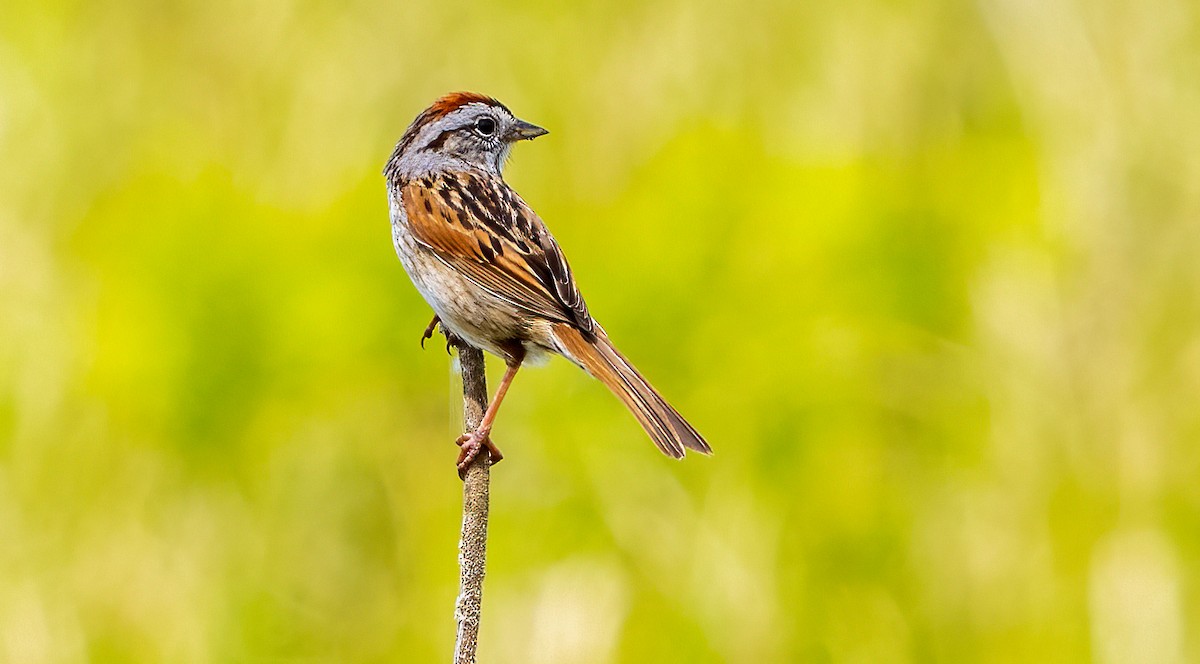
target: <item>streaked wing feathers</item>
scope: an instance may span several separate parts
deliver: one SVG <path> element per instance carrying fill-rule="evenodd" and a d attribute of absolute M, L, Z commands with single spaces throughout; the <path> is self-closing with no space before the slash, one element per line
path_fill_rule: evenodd
<path fill-rule="evenodd" d="M 553 321 L 569 323 L 588 333 L 592 332 L 593 323 L 564 256 L 542 221 L 517 194 L 503 182 L 476 172 L 436 173 L 410 181 L 401 188 L 403 204 L 413 236 L 448 266 L 459 271 L 473 282 L 528 313 Z"/>

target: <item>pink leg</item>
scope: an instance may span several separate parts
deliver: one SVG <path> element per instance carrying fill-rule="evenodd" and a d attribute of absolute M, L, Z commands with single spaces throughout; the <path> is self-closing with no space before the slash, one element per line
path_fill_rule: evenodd
<path fill-rule="evenodd" d="M 487 448 L 492 466 L 504 458 L 502 453 L 490 439 L 490 433 L 499 407 L 507 391 L 521 364 L 522 359 L 517 359 L 508 364 L 506 371 L 490 403 L 478 428 L 473 432 L 461 436 L 456 442 L 461 448 L 457 463 L 460 475 L 464 474 L 467 467 L 483 448 Z"/>

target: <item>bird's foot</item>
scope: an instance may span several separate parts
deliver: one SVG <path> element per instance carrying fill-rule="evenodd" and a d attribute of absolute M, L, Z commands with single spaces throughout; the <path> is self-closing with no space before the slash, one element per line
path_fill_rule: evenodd
<path fill-rule="evenodd" d="M 456 463 L 460 478 L 464 478 L 468 467 L 481 451 L 486 449 L 490 460 L 490 465 L 495 465 L 503 459 L 503 455 L 497 446 L 490 440 L 490 436 L 481 434 L 477 431 L 461 435 L 455 442 L 461 449 Z"/>
<path fill-rule="evenodd" d="M 452 354 L 452 348 L 461 347 L 466 343 L 461 338 L 452 332 L 443 324 L 441 328 L 446 340 L 446 350 L 447 354 Z"/>
<path fill-rule="evenodd" d="M 452 354 L 451 348 L 462 345 L 462 339 L 453 333 L 441 322 L 440 317 L 435 315 L 421 336 L 420 345 L 423 350 L 425 341 L 432 338 L 438 326 L 441 325 L 441 330 L 446 339 L 446 350 L 448 354 Z"/>
<path fill-rule="evenodd" d="M 440 318 L 435 315 L 425 330 L 420 340 L 421 349 L 424 349 L 424 344 L 426 340 L 431 339 L 437 326 L 440 322 Z"/>

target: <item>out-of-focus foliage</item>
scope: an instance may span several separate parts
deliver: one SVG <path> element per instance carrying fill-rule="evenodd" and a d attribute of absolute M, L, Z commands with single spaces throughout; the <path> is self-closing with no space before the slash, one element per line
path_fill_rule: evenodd
<path fill-rule="evenodd" d="M 564 361 L 520 374 L 495 432 L 509 459 L 497 469 L 481 657 L 484 662 L 1180 662 L 1200 659 L 1200 8 L 1193 2 L 682 2 L 494 3 L 84 2 L 6 0 L 0 21 L 0 662 L 421 662 L 446 660 L 452 644 L 460 486 L 453 470 L 456 400 L 446 353 L 416 346 L 430 315 L 392 253 L 380 167 L 409 120 L 441 93 L 464 88 L 493 94 L 552 134 L 517 148 L 508 178 L 547 220 L 570 257 L 590 306 L 619 344 L 715 445 L 713 459 L 665 460 L 604 388 Z"/>

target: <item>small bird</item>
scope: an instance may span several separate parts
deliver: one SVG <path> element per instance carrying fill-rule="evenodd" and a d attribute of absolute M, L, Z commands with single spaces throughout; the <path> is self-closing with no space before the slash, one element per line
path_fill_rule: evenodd
<path fill-rule="evenodd" d="M 508 367 L 477 429 L 458 438 L 460 475 L 480 451 L 486 448 L 493 464 L 504 457 L 489 437 L 498 409 L 520 365 L 552 353 L 562 355 L 602 382 L 627 406 L 659 449 L 668 456 L 682 458 L 687 448 L 710 455 L 711 448 L 701 435 L 654 389 L 613 345 L 603 329 L 591 316 L 560 247 L 532 208 L 503 180 L 502 171 L 514 143 L 548 134 L 547 130 L 517 118 L 493 97 L 462 91 L 443 96 L 416 117 L 397 144 L 384 169 L 395 249 L 408 275 L 436 314 L 420 341 L 429 338 L 439 323 L 450 336 L 502 358 Z"/>

